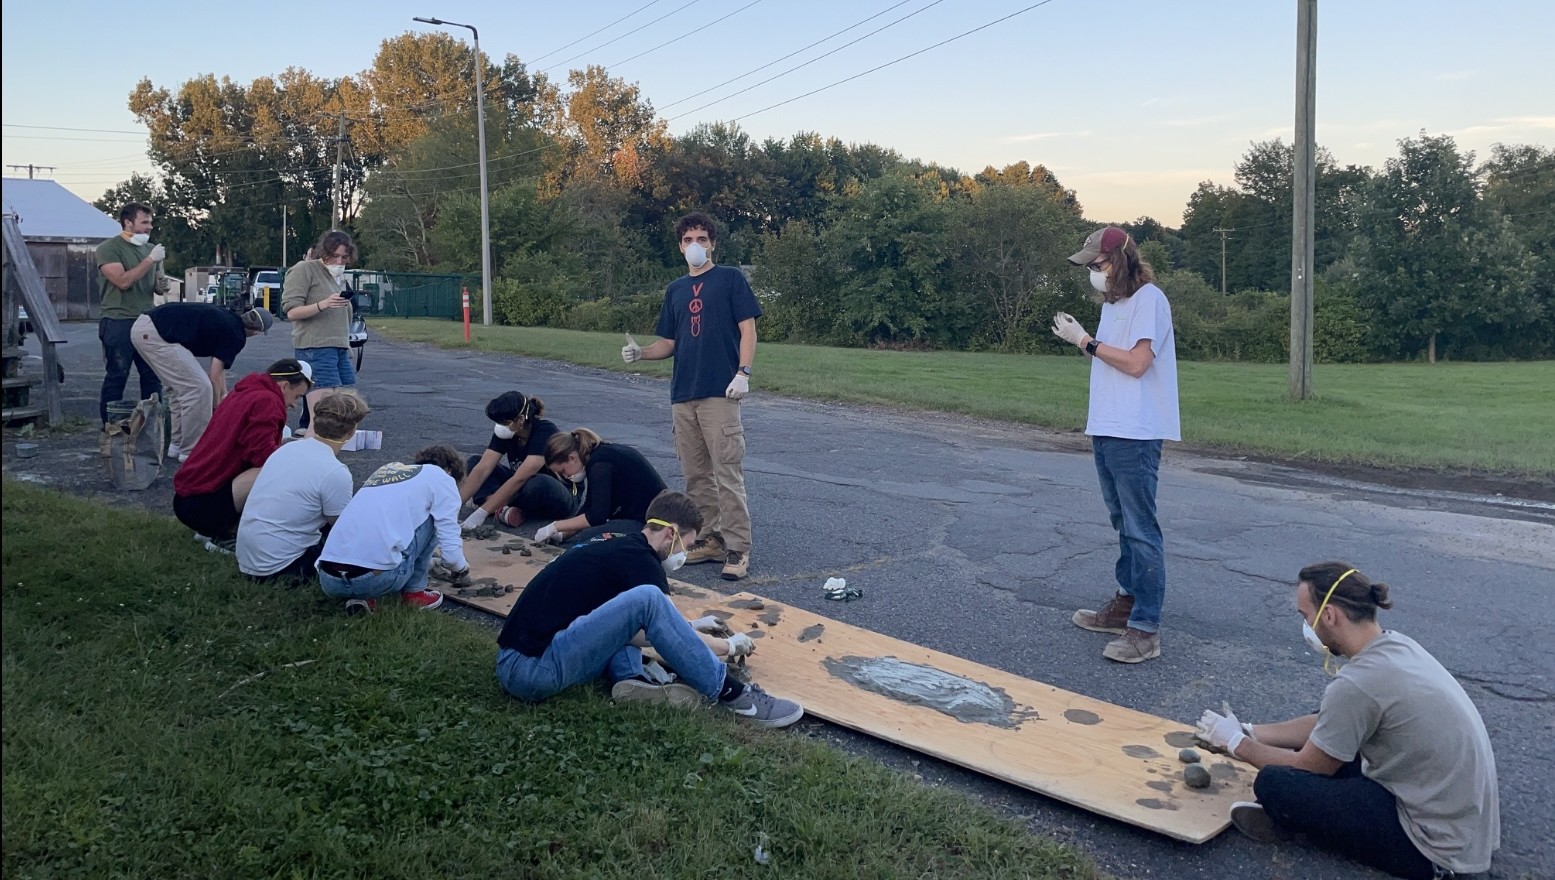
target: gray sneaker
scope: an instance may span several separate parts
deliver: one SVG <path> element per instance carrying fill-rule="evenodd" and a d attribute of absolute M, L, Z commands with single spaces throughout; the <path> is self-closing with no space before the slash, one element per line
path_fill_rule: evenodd
<path fill-rule="evenodd" d="M 678 682 L 659 684 L 636 678 L 619 680 L 611 689 L 611 698 L 619 702 L 631 702 L 671 706 L 678 708 L 691 708 L 704 704 L 707 700 L 691 686 Z"/>
<path fill-rule="evenodd" d="M 797 722 L 805 714 L 802 706 L 795 701 L 771 696 L 755 684 L 747 684 L 743 693 L 735 699 L 720 702 L 719 705 L 757 727 L 764 728 L 782 728 Z"/>
<path fill-rule="evenodd" d="M 1278 843 L 1292 840 L 1294 835 L 1278 827 L 1262 806 L 1254 802 L 1233 802 L 1229 812 L 1229 817 L 1234 825 L 1245 836 L 1259 843 Z"/>

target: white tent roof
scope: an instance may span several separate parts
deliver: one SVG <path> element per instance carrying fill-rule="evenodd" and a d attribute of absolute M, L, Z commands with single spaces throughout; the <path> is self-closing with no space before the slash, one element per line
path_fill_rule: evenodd
<path fill-rule="evenodd" d="M 119 234 L 121 226 L 116 220 L 65 188 L 56 181 L 19 178 L 3 178 L 0 182 L 3 193 L 4 211 L 19 216 L 19 227 L 24 239 L 76 239 L 99 241 Z"/>

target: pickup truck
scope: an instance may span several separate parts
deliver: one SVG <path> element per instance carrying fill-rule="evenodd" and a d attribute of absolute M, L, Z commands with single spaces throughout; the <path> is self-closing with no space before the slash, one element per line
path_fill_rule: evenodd
<path fill-rule="evenodd" d="M 251 293 L 253 303 L 259 307 L 274 311 L 279 308 L 282 288 L 282 280 L 280 272 L 275 270 L 265 270 L 257 273 L 253 283 Z"/>

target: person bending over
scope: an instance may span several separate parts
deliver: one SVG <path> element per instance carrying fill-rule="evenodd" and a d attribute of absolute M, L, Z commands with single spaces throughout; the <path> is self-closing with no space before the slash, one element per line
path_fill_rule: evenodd
<path fill-rule="evenodd" d="M 1380 627 L 1376 611 L 1392 607 L 1388 588 L 1340 561 L 1303 567 L 1295 593 L 1304 637 L 1313 650 L 1348 659 L 1324 691 L 1318 712 L 1275 724 L 1245 725 L 1228 709 L 1205 712 L 1197 725 L 1201 739 L 1260 769 L 1253 785 L 1257 802 L 1238 802 L 1231 807 L 1231 821 L 1246 835 L 1261 842 L 1278 842 L 1302 832 L 1312 841 L 1397 877 L 1425 879 L 1487 871 L 1500 840 L 1497 770 L 1489 738 L 1479 712 L 1454 677 L 1413 638 Z"/>
<path fill-rule="evenodd" d="M 467 575 L 468 569 L 457 521 L 459 502 L 457 482 L 465 473 L 458 451 L 446 446 L 433 446 L 418 452 L 412 464 L 392 462 L 377 469 L 347 505 L 327 537 L 317 567 L 320 586 L 327 595 L 347 599 L 347 611 L 375 611 L 377 598 L 397 593 L 405 604 L 428 611 L 443 603 L 443 594 L 428 587 L 433 549 L 441 549 L 443 563 L 457 576 Z"/>
<path fill-rule="evenodd" d="M 759 686 L 743 683 L 729 673 L 723 657 L 751 652 L 754 643 L 742 633 L 727 640 L 702 637 L 670 600 L 667 573 L 684 563 L 687 544 L 695 543 L 703 524 L 702 514 L 687 495 L 665 491 L 648 506 L 645 528 L 631 534 L 578 545 L 545 566 L 521 593 L 498 638 L 497 679 L 508 693 L 527 702 L 541 701 L 571 687 L 603 677 L 610 685 L 613 699 L 687 706 L 714 703 L 758 727 L 779 728 L 792 724 L 804 714 L 799 703 L 767 695 Z M 678 673 L 679 681 L 663 684 L 650 681 L 644 670 L 641 648 L 650 646 Z"/>
<path fill-rule="evenodd" d="M 546 467 L 581 493 L 581 510 L 576 516 L 542 526 L 535 535 L 537 541 L 583 542 L 603 534 L 635 531 L 642 528 L 646 520 L 646 510 L 651 501 L 666 489 L 663 479 L 642 454 L 630 446 L 606 442 L 588 428 L 577 428 L 570 432 L 554 434 L 547 446 Z"/>
<path fill-rule="evenodd" d="M 486 409 L 487 416 L 493 423 L 493 436 L 481 456 L 471 456 L 466 462 L 467 477 L 460 484 L 460 503 L 471 502 L 478 506 L 460 525 L 465 530 L 477 529 L 490 517 L 509 527 L 521 526 L 526 517 L 553 519 L 571 516 L 577 509 L 578 498 L 574 492 L 543 469 L 547 443 L 559 430 L 554 423 L 542 418 L 546 404 L 537 397 L 511 390 L 490 401 Z"/>

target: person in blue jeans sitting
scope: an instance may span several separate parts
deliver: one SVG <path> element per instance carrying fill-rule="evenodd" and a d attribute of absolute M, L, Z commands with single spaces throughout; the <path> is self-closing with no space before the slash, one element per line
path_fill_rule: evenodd
<path fill-rule="evenodd" d="M 459 499 L 457 481 L 465 471 L 458 451 L 446 446 L 433 446 L 418 452 L 412 464 L 391 462 L 377 469 L 341 513 L 326 540 L 317 565 L 320 586 L 327 595 L 347 599 L 347 611 L 374 611 L 378 597 L 397 593 L 407 605 L 428 611 L 439 607 L 444 599 L 439 591 L 428 588 L 433 548 L 440 548 L 444 565 L 458 578 L 469 574 L 458 523 Z"/>
<path fill-rule="evenodd" d="M 1091 284 L 1102 305 L 1095 335 L 1089 335 L 1075 318 L 1060 311 L 1053 319 L 1053 333 L 1091 357 L 1087 433 L 1092 439 L 1094 460 L 1102 495 L 1112 525 L 1119 535 L 1120 554 L 1114 569 L 1119 591 L 1098 610 L 1080 609 L 1071 618 L 1082 629 L 1119 635 L 1104 648 L 1103 657 L 1130 665 L 1161 656 L 1160 624 L 1166 589 L 1165 545 L 1157 516 L 1156 493 L 1163 440 L 1180 441 L 1175 342 L 1170 305 L 1128 233 L 1113 226 L 1093 232 L 1069 262 L 1088 268 Z"/>
<path fill-rule="evenodd" d="M 743 633 L 724 640 L 700 634 L 695 626 L 713 626 L 711 618 L 688 622 L 669 599 L 667 574 L 684 564 L 687 545 L 694 543 L 703 525 L 702 513 L 686 494 L 665 491 L 648 506 L 646 524 L 640 532 L 580 544 L 545 566 L 522 592 L 498 638 L 497 677 L 504 690 L 523 701 L 538 702 L 578 684 L 604 677 L 615 700 L 693 706 L 714 703 L 757 727 L 781 729 L 804 715 L 799 703 L 766 694 L 758 685 L 744 683 L 730 674 L 724 658 L 751 653 L 755 644 Z M 644 668 L 641 648 L 650 647 L 677 673 L 679 680 L 663 684 L 650 679 Z"/>

